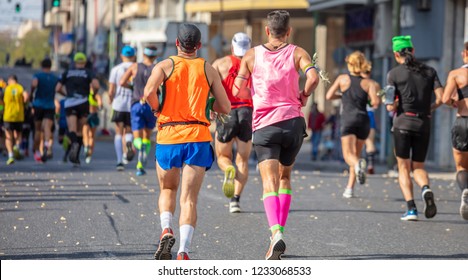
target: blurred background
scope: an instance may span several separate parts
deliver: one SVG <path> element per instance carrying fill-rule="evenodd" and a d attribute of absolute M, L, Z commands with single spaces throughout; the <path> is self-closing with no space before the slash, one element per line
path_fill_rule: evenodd
<path fill-rule="evenodd" d="M 137 58 L 141 58 L 144 45 L 153 44 L 158 46 L 161 59 L 176 53 L 175 42 L 178 24 L 187 21 L 195 23 L 201 28 L 203 48 L 198 54 L 210 62 L 229 53 L 232 35 L 238 32 L 245 32 L 251 36 L 253 46 L 267 42 L 264 30 L 267 13 L 278 8 L 290 11 L 293 32 L 289 42 L 299 45 L 312 54 L 317 51 L 319 58 L 319 65 L 328 71 L 332 81 L 339 74 L 347 72 L 344 62 L 346 55 L 355 50 L 361 50 L 373 63 L 372 77 L 382 85 L 386 84 L 386 74 L 394 65 L 390 39 L 396 35 L 412 35 L 417 59 L 430 65 L 437 70 L 441 80 L 444 84 L 449 71 L 463 64 L 460 55 L 464 42 L 468 40 L 468 0 L 235 0 L 0 0 L 0 75 L 5 76 L 11 72 L 21 72 L 24 76 L 33 74 L 44 56 L 52 58 L 54 70 L 60 73 L 70 65 L 72 55 L 78 51 L 86 53 L 105 90 L 109 71 L 119 61 L 120 48 L 127 43 L 137 48 Z M 449 132 L 455 116 L 449 108 L 442 107 L 433 115 L 433 130 L 428 162 L 441 167 L 449 167 L 453 165 Z M 376 111 L 378 127 L 377 145 L 380 161 L 392 166 L 391 151 L 389 118 L 383 107 Z M 339 108 L 340 103 L 325 101 L 326 84 L 321 83 L 313 96 L 319 110 L 329 116 Z M 304 108 L 305 113 L 310 112 L 310 104 Z"/>

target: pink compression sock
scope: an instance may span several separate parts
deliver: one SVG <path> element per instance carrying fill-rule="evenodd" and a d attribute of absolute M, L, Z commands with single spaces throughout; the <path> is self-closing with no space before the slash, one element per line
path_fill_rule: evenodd
<path fill-rule="evenodd" d="M 270 228 L 271 229 L 278 229 L 279 223 L 279 214 L 280 204 L 279 200 L 278 193 L 274 192 L 272 192 L 263 195 L 263 201 L 266 214 Z"/>
<path fill-rule="evenodd" d="M 279 223 L 281 227 L 285 227 L 288 217 L 291 202 L 292 198 L 292 191 L 289 189 L 279 189 L 279 201 L 280 205 L 279 218 Z"/>

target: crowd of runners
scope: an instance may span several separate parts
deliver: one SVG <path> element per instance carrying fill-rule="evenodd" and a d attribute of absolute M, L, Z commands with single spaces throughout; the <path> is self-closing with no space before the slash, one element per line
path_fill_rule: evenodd
<path fill-rule="evenodd" d="M 108 93 L 112 108 L 112 120 L 115 124 L 114 144 L 116 156 L 116 170 L 121 171 L 136 157 L 136 176 L 145 175 L 151 144 L 151 133 L 157 128 L 155 160 L 160 190 L 158 202 L 162 232 L 154 258 L 163 260 L 172 258 L 171 250 L 175 243 L 173 217 L 177 204 L 176 198 L 180 186 L 179 248 L 176 259 L 188 260 L 197 218 L 197 200 L 205 174 L 215 160 L 224 174 L 221 190 L 229 200 L 230 213 L 241 213 L 240 197 L 248 179 L 248 162 L 252 149 L 256 155 L 263 186 L 263 203 L 271 235 L 265 260 L 281 259 L 286 247 L 284 235 L 292 198 L 291 172 L 306 135 L 306 124 L 302 110 L 321 79 L 326 80 L 324 73 L 307 51 L 288 42 L 291 32 L 289 12 L 280 10 L 269 13 L 265 30 L 268 41 L 252 48 L 249 36 L 242 32 L 234 34 L 231 44 L 231 54 L 210 63 L 196 55 L 201 46 L 201 32 L 195 25 L 186 23 L 180 25 L 175 43 L 178 53 L 155 64 L 157 49 L 151 46 L 144 47 L 144 61 L 135 63 L 135 49 L 126 45 L 121 51 L 122 62 L 111 70 Z M 404 221 L 418 220 L 411 173 L 420 190 L 426 218 L 433 218 L 438 212 L 424 165 L 430 138 L 431 116 L 436 108 L 444 104 L 457 109 L 457 117 L 452 129 L 453 152 L 456 168 L 456 180 L 461 192 L 460 216 L 468 221 L 468 42 L 464 46 L 462 57 L 465 65 L 450 72 L 444 89 L 434 68 L 417 61 L 410 36 L 397 36 L 391 41 L 397 66 L 388 73 L 387 84 L 383 87 L 370 78 L 372 66 L 362 52 L 356 51 L 345 58 L 349 73 L 338 76 L 326 93 L 326 100 L 342 99 L 341 141 L 344 160 L 349 166 L 349 180 L 342 197 L 353 198 L 355 182 L 364 185 L 369 162 L 373 167 L 373 157 L 361 158 L 361 152 L 365 144 L 368 156 L 376 152 L 372 144 L 372 111 L 382 104 L 394 115 L 392 133 L 398 167 L 399 184 L 408 208 L 400 219 Z M 27 154 L 23 140 L 34 127 L 33 153 L 35 161 L 43 163 L 52 157 L 53 135 L 56 125 L 65 151 L 63 159 L 79 166 L 82 146 L 86 163 L 91 163 L 96 128 L 99 124 L 98 112 L 103 106 L 99 82 L 86 66 L 87 58 L 82 52 L 74 55 L 74 65 L 57 78 L 50 70 L 52 61 L 45 59 L 42 63 L 42 71 L 34 76 L 29 94 L 13 74 L 2 87 L 1 106 L 9 165 Z M 213 139 L 209 126 L 212 121 L 217 121 L 213 147 Z M 306 78 L 303 88 L 298 85 L 301 75 Z M 65 96 L 61 101 L 55 99 L 56 92 Z"/>

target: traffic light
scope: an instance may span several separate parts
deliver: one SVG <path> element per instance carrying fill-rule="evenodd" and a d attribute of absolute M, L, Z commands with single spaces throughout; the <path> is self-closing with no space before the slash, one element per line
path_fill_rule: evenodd
<path fill-rule="evenodd" d="M 15 11 L 16 13 L 20 13 L 21 11 L 21 4 L 20 3 L 16 3 L 15 6 Z"/>
<path fill-rule="evenodd" d="M 58 7 L 58 9 L 61 5 L 61 1 L 59 0 L 52 0 L 52 7 Z"/>

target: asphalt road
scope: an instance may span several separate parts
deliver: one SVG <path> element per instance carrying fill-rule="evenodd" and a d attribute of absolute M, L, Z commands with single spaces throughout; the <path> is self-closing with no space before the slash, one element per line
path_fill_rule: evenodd
<path fill-rule="evenodd" d="M 60 162 L 62 152 L 57 146 L 54 151 L 56 157 L 45 164 L 36 164 L 30 157 L 11 166 L 5 164 L 6 157 L 0 159 L 0 259 L 152 259 L 160 232 L 157 198 L 159 191 L 154 168 L 150 168 L 146 177 L 136 177 L 131 163 L 123 173 L 115 171 L 113 141 L 99 141 L 92 163 L 77 168 Z M 355 199 L 344 199 L 341 195 L 347 179 L 341 169 L 344 164 L 337 162 L 308 162 L 309 147 L 308 142 L 299 155 L 293 178 L 293 201 L 285 233 L 287 249 L 284 259 L 468 259 L 468 223 L 459 217 L 460 192 L 452 180 L 441 180 L 452 176 L 437 176 L 431 182 L 439 212 L 435 218 L 428 220 L 421 215 L 419 222 L 403 222 L 399 219 L 406 207 L 395 178 L 383 174 L 370 176 L 367 185 L 357 186 Z M 207 172 L 199 199 L 198 210 L 199 218 L 192 245 L 191 259 L 263 259 L 269 244 L 269 232 L 261 198 L 261 179 L 252 164 L 249 180 L 241 200 L 242 214 L 232 214 L 228 213 L 228 201 L 223 195 L 221 189 L 222 174 L 214 163 L 213 169 Z M 422 213 L 423 204 L 419 195 L 415 198 L 418 208 Z M 174 255 L 178 247 L 178 240 L 173 249 Z"/>

